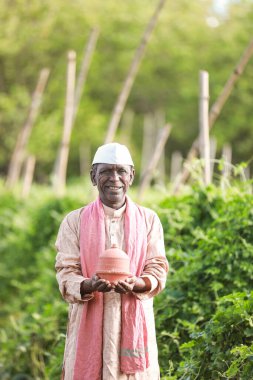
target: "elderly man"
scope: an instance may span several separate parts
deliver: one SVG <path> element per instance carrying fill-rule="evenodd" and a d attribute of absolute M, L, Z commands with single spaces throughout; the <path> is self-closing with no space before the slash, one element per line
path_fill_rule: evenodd
<path fill-rule="evenodd" d="M 56 260 L 57 279 L 62 296 L 70 304 L 68 329 L 66 340 L 62 378 L 66 380 L 156 380 L 160 378 L 153 309 L 153 297 L 164 288 L 168 269 L 168 264 L 165 255 L 162 226 L 156 213 L 132 202 L 126 194 L 134 179 L 134 166 L 130 153 L 126 147 L 117 143 L 110 143 L 99 147 L 94 157 L 90 174 L 92 183 L 98 190 L 99 196 L 97 200 L 80 209 L 73 211 L 67 215 L 61 224 L 56 243 L 58 253 Z M 126 252 L 130 259 L 131 276 L 125 280 L 112 283 L 95 275 L 98 257 L 106 249 L 115 245 Z"/>

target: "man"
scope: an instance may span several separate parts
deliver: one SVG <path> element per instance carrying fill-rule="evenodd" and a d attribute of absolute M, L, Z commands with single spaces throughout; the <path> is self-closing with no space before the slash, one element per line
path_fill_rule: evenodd
<path fill-rule="evenodd" d="M 126 147 L 117 143 L 109 143 L 98 148 L 93 160 L 90 175 L 92 184 L 97 187 L 99 195 L 97 200 L 82 208 L 69 213 L 61 224 L 56 243 L 58 253 L 56 260 L 57 279 L 61 293 L 65 300 L 70 303 L 68 328 L 66 340 L 62 378 L 66 380 L 154 380 L 160 379 L 153 309 L 153 297 L 164 288 L 168 269 L 168 264 L 165 255 L 162 226 L 157 215 L 151 210 L 135 204 L 126 195 L 128 188 L 133 183 L 135 171 L 131 155 Z M 119 281 L 112 284 L 108 281 L 100 278 L 95 274 L 98 256 L 113 245 L 127 252 L 130 259 L 131 276 L 124 281 Z"/>

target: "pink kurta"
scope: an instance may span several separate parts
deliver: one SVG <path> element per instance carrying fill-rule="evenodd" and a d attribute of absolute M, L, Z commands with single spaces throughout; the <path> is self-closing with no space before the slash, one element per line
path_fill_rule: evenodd
<path fill-rule="evenodd" d="M 148 277 L 151 283 L 151 289 L 149 292 L 136 294 L 137 297 L 142 300 L 148 331 L 148 342 L 150 362 L 150 366 L 146 371 L 137 373 L 133 375 L 128 375 L 120 373 L 119 366 L 119 362 L 121 323 L 121 295 L 115 292 L 104 293 L 103 341 L 103 380 L 156 380 L 160 378 L 159 371 L 158 359 L 153 308 L 153 296 L 159 293 L 165 287 L 166 276 L 168 267 L 165 255 L 162 226 L 158 217 L 153 211 L 145 208 L 145 216 L 148 232 L 148 245 L 146 259 L 153 258 L 154 275 L 150 264 L 145 274 L 145 266 L 142 277 Z M 77 336 L 80 320 L 82 314 L 83 302 L 88 302 L 94 295 L 88 294 L 81 298 L 80 291 L 80 285 L 84 278 L 81 272 L 80 262 L 79 243 L 80 215 L 83 209 L 78 209 L 68 214 L 62 222 L 57 238 L 56 245 L 58 253 L 56 259 L 57 278 L 62 295 L 66 301 L 70 303 L 69 312 L 69 318 L 64 357 L 64 380 L 72 380 L 75 360 Z M 106 243 L 105 248 L 109 248 L 112 244 L 117 244 L 117 246 L 124 250 L 125 246 L 124 237 L 124 216 L 125 206 L 117 210 L 104 206 L 105 215 Z M 164 264 L 159 266 L 154 260 L 159 256 L 159 258 L 164 257 Z"/>

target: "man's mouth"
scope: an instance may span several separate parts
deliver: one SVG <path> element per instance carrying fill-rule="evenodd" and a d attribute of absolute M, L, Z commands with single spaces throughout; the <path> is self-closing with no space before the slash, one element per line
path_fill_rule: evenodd
<path fill-rule="evenodd" d="M 107 187 L 111 190 L 118 190 L 122 188 L 122 186 L 118 187 L 113 186 L 109 186 Z"/>

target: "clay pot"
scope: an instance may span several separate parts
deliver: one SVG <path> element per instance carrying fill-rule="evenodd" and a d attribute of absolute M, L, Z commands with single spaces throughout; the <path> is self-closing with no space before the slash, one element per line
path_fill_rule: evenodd
<path fill-rule="evenodd" d="M 96 273 L 100 278 L 105 279 L 111 282 L 120 280 L 124 280 L 131 275 L 130 272 L 130 261 L 128 255 L 122 250 L 114 246 L 112 248 L 108 249 L 99 257 L 98 262 Z"/>

